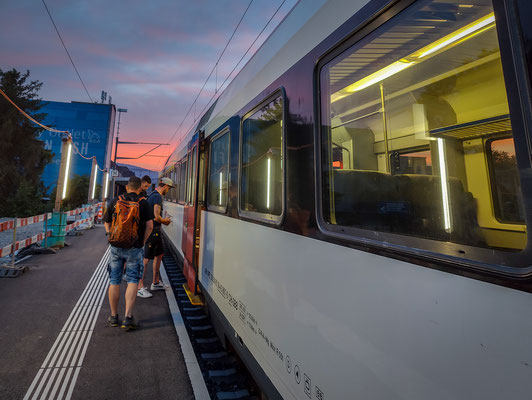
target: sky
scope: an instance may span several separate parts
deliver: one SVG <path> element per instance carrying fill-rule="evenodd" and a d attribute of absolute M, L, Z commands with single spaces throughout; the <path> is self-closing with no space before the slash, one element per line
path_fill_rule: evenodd
<path fill-rule="evenodd" d="M 130 141 L 168 142 L 181 123 L 177 138 L 190 128 L 207 103 L 284 0 L 253 0 L 237 31 L 189 116 L 183 121 L 188 111 L 249 4 L 251 0 L 153 0 L 149 1 L 69 0 L 44 0 L 90 96 L 95 101 L 100 101 L 102 90 L 106 91 L 116 106 L 129 110 L 121 115 L 120 128 L 120 139 Z M 51 101 L 91 101 L 75 71 L 47 13 L 42 0 L 0 0 L 1 21 L 0 28 L 0 69 L 5 71 L 14 68 L 20 71 L 30 70 L 30 79 L 43 82 L 39 97 Z M 298 1 L 285 0 L 279 11 L 236 70 L 233 77 Z M 159 170 L 163 165 L 165 158 L 145 157 L 138 160 L 128 160 L 128 164 Z M 117 156 L 134 157 L 142 154 L 153 146 L 120 145 Z M 168 146 L 162 147 L 152 154 L 167 156 L 178 143 L 175 138 Z"/>

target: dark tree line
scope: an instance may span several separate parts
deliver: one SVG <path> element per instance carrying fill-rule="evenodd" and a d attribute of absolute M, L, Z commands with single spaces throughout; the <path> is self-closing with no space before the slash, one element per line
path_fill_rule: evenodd
<path fill-rule="evenodd" d="M 45 207 L 41 200 L 46 190 L 41 181 L 41 176 L 45 167 L 52 159 L 52 153 L 44 148 L 44 143 L 37 139 L 40 128 L 20 113 L 14 106 L 1 95 L 0 102 L 0 185 L 2 193 L 0 197 L 0 216 L 26 216 L 42 212 Z M 29 79 L 30 72 L 22 73 L 16 70 L 4 71 L 0 69 L 0 87 L 14 103 L 39 122 L 43 120 L 45 114 L 39 114 L 41 100 L 37 95 L 43 83 Z"/>

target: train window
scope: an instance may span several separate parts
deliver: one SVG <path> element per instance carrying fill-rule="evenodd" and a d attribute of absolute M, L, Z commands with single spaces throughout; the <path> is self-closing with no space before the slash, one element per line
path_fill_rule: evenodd
<path fill-rule="evenodd" d="M 174 168 L 171 173 L 171 178 L 174 183 L 174 187 L 170 189 L 170 193 L 171 199 L 172 202 L 176 202 L 176 190 L 175 186 L 176 178 L 177 165 L 178 164 L 174 165 Z"/>
<path fill-rule="evenodd" d="M 196 148 L 195 146 L 190 154 L 190 162 L 188 166 L 188 175 L 187 192 L 186 201 L 189 205 L 194 201 L 195 191 L 195 186 L 196 164 Z"/>
<path fill-rule="evenodd" d="M 524 213 L 524 208 L 521 195 L 521 189 L 515 154 L 513 138 L 500 138 L 488 141 L 488 154 L 491 177 L 492 196 L 495 215 L 499 221 L 512 224 L 524 224 L 525 220 Z"/>
<path fill-rule="evenodd" d="M 212 141 L 210 148 L 209 182 L 208 195 L 208 208 L 223 212 L 226 210 L 228 199 L 228 186 L 229 182 L 228 178 L 229 170 L 229 143 L 230 137 L 229 130 L 227 130 Z"/>
<path fill-rule="evenodd" d="M 502 67 L 494 13 L 491 0 L 476 0 L 467 5 L 459 1 L 434 0 L 416 2 L 346 50 L 326 60 L 320 71 L 321 103 L 321 187 L 323 226 L 336 232 L 365 235 L 360 229 L 395 234 L 384 237 L 399 244 L 413 243 L 417 246 L 442 249 L 450 248 L 431 244 L 435 241 L 456 243 L 478 249 L 484 248 L 517 251 L 524 249 L 527 242 L 523 202 L 515 153 L 508 101 Z M 413 241 L 405 237 L 415 237 L 431 240 Z M 503 134 L 505 139 L 492 139 Z"/>
<path fill-rule="evenodd" d="M 283 131 L 282 123 L 283 118 L 283 97 L 279 96 L 262 105 L 250 115 L 243 119 L 240 176 L 240 209 L 242 214 L 264 220 L 276 222 L 280 221 L 283 210 Z"/>
<path fill-rule="evenodd" d="M 180 162 L 180 169 L 179 186 L 178 201 L 179 203 L 183 203 L 185 202 L 186 192 L 187 170 L 187 165 L 188 165 L 186 156 Z"/>

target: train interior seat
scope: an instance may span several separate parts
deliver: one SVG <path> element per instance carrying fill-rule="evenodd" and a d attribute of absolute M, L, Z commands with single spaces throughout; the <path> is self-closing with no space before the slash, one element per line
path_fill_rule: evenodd
<path fill-rule="evenodd" d="M 482 245 L 484 241 L 478 224 L 476 203 L 471 193 L 465 191 L 459 178 L 450 178 L 448 184 L 451 224 L 452 228 L 447 232 L 444 226 L 444 211 L 440 177 L 432 175 L 392 174 L 378 171 L 335 169 L 333 174 L 334 182 L 334 200 L 336 222 L 341 225 L 423 237 L 472 245 Z"/>

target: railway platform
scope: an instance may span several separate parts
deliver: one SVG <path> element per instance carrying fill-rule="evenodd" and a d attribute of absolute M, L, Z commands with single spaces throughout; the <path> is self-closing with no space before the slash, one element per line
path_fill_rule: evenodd
<path fill-rule="evenodd" d="M 36 255 L 26 262 L 35 266 L 17 278 L 0 280 L 0 399 L 129 399 L 133 398 L 154 399 L 185 399 L 204 398 L 196 383 L 198 377 L 190 374 L 195 369 L 188 349 L 182 350 L 179 332 L 179 310 L 171 305 L 170 290 L 153 292 L 153 298 L 137 298 L 133 314 L 141 325 L 139 330 L 127 332 L 121 328 L 108 326 L 109 307 L 107 298 L 108 278 L 106 267 L 109 255 L 109 249 L 102 225 L 84 232 L 82 236 L 69 238 L 71 245 L 51 255 Z M 121 288 L 119 315 L 124 316 L 125 282 Z M 146 283 L 151 282 L 151 265 L 146 272 Z"/>

